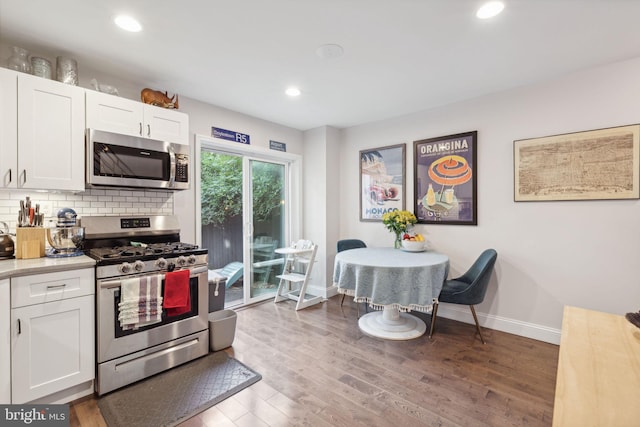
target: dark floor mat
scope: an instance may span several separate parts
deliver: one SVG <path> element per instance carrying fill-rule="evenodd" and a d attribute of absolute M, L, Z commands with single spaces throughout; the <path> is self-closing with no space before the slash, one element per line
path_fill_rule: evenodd
<path fill-rule="evenodd" d="M 221 351 L 206 356 L 108 394 L 99 399 L 98 404 L 108 427 L 143 427 L 174 426 L 218 403 L 261 379 L 261 375 Z"/>

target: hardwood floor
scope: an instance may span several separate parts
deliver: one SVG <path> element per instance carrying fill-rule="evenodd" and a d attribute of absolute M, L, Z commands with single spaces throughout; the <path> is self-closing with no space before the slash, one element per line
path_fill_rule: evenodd
<path fill-rule="evenodd" d="M 487 344 L 483 345 L 475 334 L 474 326 L 439 317 L 435 336 L 430 340 L 425 336 L 409 341 L 386 341 L 364 335 L 357 327 L 356 305 L 347 298 L 340 308 L 340 295 L 321 304 L 296 312 L 293 300 L 275 304 L 271 301 L 239 310 L 234 345 L 226 352 L 263 375 L 261 381 L 181 424 L 185 427 L 336 426 L 551 426 L 558 353 L 558 346 L 483 328 Z M 71 404 L 71 426 L 105 426 L 94 397 Z M 428 315 L 418 314 L 424 320 Z"/>

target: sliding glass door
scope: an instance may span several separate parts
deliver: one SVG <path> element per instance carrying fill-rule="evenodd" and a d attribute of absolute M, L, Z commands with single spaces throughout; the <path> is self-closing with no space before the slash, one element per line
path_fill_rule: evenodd
<path fill-rule="evenodd" d="M 288 162 L 237 153 L 225 152 L 203 145 L 200 152 L 200 225 L 202 246 L 209 249 L 209 268 L 227 277 L 225 289 L 225 308 L 259 301 L 274 297 L 278 283 L 277 275 L 281 273 L 283 260 L 275 249 L 287 245 L 290 227 L 289 211 L 287 199 L 288 189 Z"/>
<path fill-rule="evenodd" d="M 284 164 L 251 159 L 246 159 L 245 163 L 248 167 L 249 174 L 246 191 L 250 203 L 247 207 L 248 214 L 249 244 L 247 248 L 249 261 L 248 265 L 251 276 L 250 280 L 251 284 L 248 290 L 247 301 L 251 301 L 274 297 L 278 282 L 276 275 L 282 273 L 283 257 L 275 252 L 277 248 L 286 246 L 286 205 L 285 201 L 286 187 L 285 174 L 286 168 Z"/>

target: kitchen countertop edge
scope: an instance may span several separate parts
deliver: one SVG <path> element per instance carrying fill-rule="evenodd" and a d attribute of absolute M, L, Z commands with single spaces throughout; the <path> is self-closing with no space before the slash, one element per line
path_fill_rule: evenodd
<path fill-rule="evenodd" d="M 95 267 L 96 261 L 92 258 L 85 255 L 71 257 L 59 258 L 46 257 L 27 259 L 18 259 L 4 260 L 0 261 L 0 280 L 15 277 L 28 275 L 39 274 Z"/>

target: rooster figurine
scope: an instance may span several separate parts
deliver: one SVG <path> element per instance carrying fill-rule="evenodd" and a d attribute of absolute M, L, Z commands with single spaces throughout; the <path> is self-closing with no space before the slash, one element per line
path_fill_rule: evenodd
<path fill-rule="evenodd" d="M 166 108 L 179 109 L 178 95 L 175 93 L 173 97 L 169 98 L 167 92 L 162 92 L 148 88 L 146 88 L 141 91 L 141 98 L 142 102 L 149 104 Z"/>

